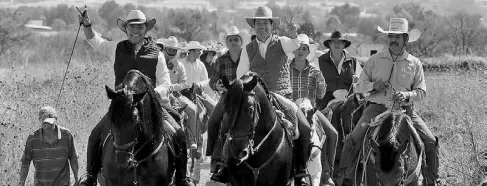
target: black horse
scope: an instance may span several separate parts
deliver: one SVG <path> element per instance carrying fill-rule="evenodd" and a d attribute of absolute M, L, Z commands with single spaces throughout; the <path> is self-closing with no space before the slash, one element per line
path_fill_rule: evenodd
<path fill-rule="evenodd" d="M 224 157 L 228 165 L 229 181 L 232 186 L 245 186 L 249 185 L 269 186 L 274 185 L 284 186 L 289 184 L 293 174 L 293 153 L 292 144 L 278 118 L 269 100 L 270 94 L 265 87 L 262 79 L 256 75 L 245 75 L 240 79 L 234 80 L 231 84 L 226 77 L 222 77 L 222 82 L 228 91 L 224 99 L 225 110 L 229 118 L 229 136 L 225 143 Z"/>
<path fill-rule="evenodd" d="M 103 174 L 105 178 L 106 185 L 168 185 L 171 183 L 175 167 L 174 163 L 176 159 L 172 145 L 175 132 L 168 120 L 164 118 L 163 110 L 160 96 L 156 93 L 147 76 L 136 70 L 131 70 L 127 74 L 123 82 L 114 90 L 106 86 L 107 97 L 112 100 L 109 109 L 108 117 L 112 120 L 109 125 L 110 133 L 105 140 L 103 147 Z"/>

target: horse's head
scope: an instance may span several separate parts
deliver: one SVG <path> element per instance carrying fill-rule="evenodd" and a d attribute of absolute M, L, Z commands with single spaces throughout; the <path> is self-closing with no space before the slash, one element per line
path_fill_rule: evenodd
<path fill-rule="evenodd" d="M 193 85 L 189 88 L 184 89 L 180 91 L 181 95 L 186 97 L 192 101 L 193 101 L 193 103 L 196 98 L 195 88 L 195 84 L 191 84 Z"/>
<path fill-rule="evenodd" d="M 409 143 L 409 135 L 408 122 L 411 122 L 410 118 L 404 114 L 391 113 L 390 115 L 386 116 L 382 123 L 376 136 L 376 139 L 372 138 L 370 139 L 370 143 L 372 150 L 372 155 L 374 171 L 376 172 L 376 176 L 381 186 L 391 186 L 402 185 L 408 171 L 406 165 L 411 152 L 406 151 L 413 145 Z"/>
<path fill-rule="evenodd" d="M 231 146 L 230 151 L 239 164 L 249 158 L 254 153 L 254 136 L 262 134 L 271 129 L 272 125 L 258 125 L 258 123 L 269 121 L 268 119 L 273 117 L 270 112 L 263 113 L 262 111 L 273 109 L 272 108 L 269 101 L 267 98 L 267 92 L 264 84 L 261 78 L 256 75 L 251 74 L 235 80 L 230 84 L 229 80 L 224 75 L 222 78 L 222 82 L 226 89 L 228 90 L 225 97 L 224 96 L 225 109 L 229 117 L 229 123 Z"/>
<path fill-rule="evenodd" d="M 148 77 L 136 70 L 130 70 L 127 74 L 123 82 L 117 86 L 115 90 L 107 86 L 105 87 L 108 98 L 112 100 L 109 108 L 110 130 L 114 140 L 113 144 L 116 150 L 116 161 L 120 167 L 129 167 L 131 162 L 136 154 L 134 154 L 135 146 L 140 146 L 139 141 L 156 140 L 160 140 L 161 136 L 153 133 L 161 129 L 162 123 L 162 108 L 160 105 L 160 100 L 157 100 L 157 93 L 155 93 Z"/>

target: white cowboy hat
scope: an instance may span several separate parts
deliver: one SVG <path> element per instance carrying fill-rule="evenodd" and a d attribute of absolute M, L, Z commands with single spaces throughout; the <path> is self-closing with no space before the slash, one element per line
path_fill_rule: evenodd
<path fill-rule="evenodd" d="M 255 12 L 254 17 L 247 17 L 246 20 L 249 25 L 253 28 L 254 26 L 254 21 L 258 19 L 268 19 L 272 21 L 272 26 L 273 28 L 277 28 L 280 24 L 280 18 L 272 16 L 272 11 L 269 7 L 265 7 L 258 7 Z"/>
<path fill-rule="evenodd" d="M 126 32 L 126 28 L 127 24 L 146 24 L 146 31 L 148 31 L 152 29 L 155 25 L 156 24 L 156 20 L 155 19 L 147 20 L 145 15 L 142 11 L 138 10 L 131 10 L 126 18 L 126 20 L 125 21 L 120 19 L 117 20 L 117 26 L 124 32 Z"/>
<path fill-rule="evenodd" d="M 164 46 L 162 47 L 167 47 L 176 49 L 180 49 L 181 48 L 178 43 L 177 38 L 174 36 L 170 36 L 166 39 L 167 38 L 161 38 L 156 40 L 157 45 L 158 44 L 162 44 Z"/>
<path fill-rule="evenodd" d="M 207 49 L 197 41 L 190 41 L 184 49 L 189 51 L 189 50 L 193 49 L 204 50 Z"/>
<path fill-rule="evenodd" d="M 306 44 L 307 45 L 310 52 L 306 58 L 309 62 L 311 62 L 315 59 L 317 54 L 316 52 L 319 46 L 319 43 L 313 43 L 309 42 L 312 40 L 305 34 L 299 34 L 297 37 L 298 41 L 302 44 Z M 294 54 L 295 53 L 290 53 L 289 56 L 290 59 L 292 59 L 295 57 Z"/>
<path fill-rule="evenodd" d="M 247 32 L 243 31 L 241 31 L 235 26 L 231 26 L 225 31 L 227 32 L 223 33 L 221 32 L 219 35 L 219 39 L 220 43 L 222 43 L 224 47 L 227 47 L 226 42 L 227 37 L 235 35 L 240 36 L 240 37 L 242 41 L 242 47 L 250 42 L 250 36 Z"/>
<path fill-rule="evenodd" d="M 408 34 L 409 38 L 408 42 L 413 42 L 420 38 L 421 32 L 417 29 L 408 30 L 408 20 L 404 18 L 391 18 L 390 21 L 389 26 L 389 30 L 385 31 L 382 27 L 378 26 L 377 29 L 379 32 L 387 34 Z"/>

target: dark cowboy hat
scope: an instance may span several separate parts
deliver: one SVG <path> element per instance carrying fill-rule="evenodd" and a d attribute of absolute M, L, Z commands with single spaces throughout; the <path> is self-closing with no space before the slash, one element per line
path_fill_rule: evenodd
<path fill-rule="evenodd" d="M 127 24 L 146 24 L 146 30 L 147 32 L 152 29 L 155 25 L 156 24 L 156 20 L 155 19 L 147 20 L 145 15 L 142 11 L 138 10 L 131 10 L 128 15 L 125 21 L 120 19 L 117 20 L 117 25 L 122 31 L 126 33 L 126 28 Z"/>
<path fill-rule="evenodd" d="M 352 43 L 348 40 L 343 38 L 343 36 L 341 32 L 339 31 L 334 31 L 331 35 L 330 39 L 325 40 L 323 43 L 325 47 L 330 48 L 329 43 L 330 41 L 335 40 L 340 40 L 344 42 L 345 42 L 345 44 L 344 48 L 346 48 L 350 46 L 351 44 Z"/>

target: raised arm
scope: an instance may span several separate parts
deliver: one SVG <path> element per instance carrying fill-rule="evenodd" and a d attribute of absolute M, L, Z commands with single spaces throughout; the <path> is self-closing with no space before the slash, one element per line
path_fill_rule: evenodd
<path fill-rule="evenodd" d="M 115 53 L 117 42 L 107 40 L 102 38 L 99 34 L 95 32 L 92 26 L 90 19 L 88 15 L 87 7 L 85 5 L 85 7 L 84 11 L 81 11 L 81 10 L 77 8 L 79 13 L 78 16 L 80 23 L 80 24 L 84 26 L 84 31 L 85 37 L 89 44 L 96 50 L 107 57 L 113 62 L 115 57 Z"/>

